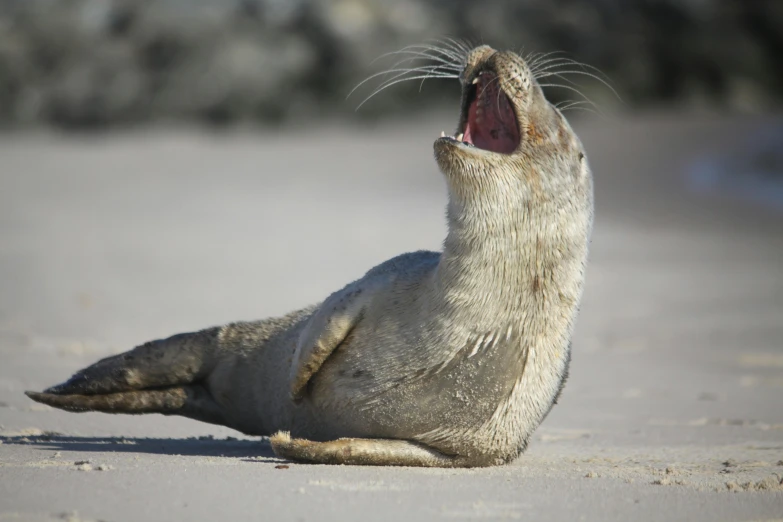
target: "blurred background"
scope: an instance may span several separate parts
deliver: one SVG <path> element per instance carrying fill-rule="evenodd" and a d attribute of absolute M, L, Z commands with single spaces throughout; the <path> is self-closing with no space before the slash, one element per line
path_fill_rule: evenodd
<path fill-rule="evenodd" d="M 780 515 L 780 496 L 754 497 L 743 504 L 711 492 L 778 477 L 783 430 L 783 82 L 783 0 L 0 0 L 0 443 L 0 466 L 9 471 L 0 480 L 0 508 L 16 513 L 58 513 L 75 509 L 92 520 L 221 520 L 231 508 L 239 520 L 259 510 L 310 519 L 317 506 L 338 505 L 359 520 L 368 510 L 398 520 L 401 508 L 420 513 L 406 475 L 382 475 L 402 485 L 368 500 L 374 488 L 312 489 L 300 496 L 299 475 L 264 480 L 265 495 L 249 492 L 272 467 L 229 456 L 209 462 L 209 473 L 186 473 L 192 462 L 228 451 L 222 441 L 204 449 L 191 435 L 239 436 L 231 430 L 175 418 L 75 415 L 38 407 L 21 393 L 50 386 L 97 359 L 153 339 L 226 322 L 277 315 L 316 302 L 391 256 L 419 249 L 439 250 L 445 232 L 445 184 L 432 157 L 432 141 L 457 123 L 459 88 L 455 79 L 404 82 L 390 87 L 355 109 L 385 78 L 376 77 L 345 98 L 362 79 L 392 67 L 403 57 L 381 56 L 408 46 L 452 38 L 536 56 L 553 52 L 588 65 L 568 68 L 597 75 L 568 75 L 570 89 L 546 88 L 549 101 L 593 100 L 564 112 L 584 144 L 595 179 L 596 215 L 585 292 L 574 338 L 571 376 L 559 404 L 536 434 L 528 454 L 506 474 L 482 474 L 482 489 L 466 474 L 463 490 L 437 474 L 413 487 L 435 505 L 452 505 L 476 519 L 476 505 L 517 507 L 520 480 L 532 489 L 515 519 L 536 512 L 606 521 L 608 501 L 618 520 L 645 520 L 660 513 L 663 469 L 676 460 L 679 478 L 703 488 L 669 497 L 689 520 L 751 520 Z M 60 450 L 71 462 L 92 459 L 115 467 L 95 482 L 68 474 L 67 468 L 29 464 Z M 349 472 L 320 469 L 307 472 L 333 481 Z M 101 437 L 140 437 L 125 445 L 106 445 Z M 571 480 L 569 502 L 561 501 L 562 480 Z M 180 486 L 181 504 L 169 497 L 173 482 Z M 606 457 L 605 468 L 595 471 L 597 453 Z M 613 494 L 628 500 L 618 511 Z M 733 459 L 749 466 L 720 467 Z"/>
<path fill-rule="evenodd" d="M 630 109 L 666 106 L 760 112 L 780 105 L 783 90 L 783 4 L 776 0 L 394 0 L 0 0 L 0 125 L 11 127 L 45 124 L 78 129 L 170 121 L 222 124 L 245 121 L 267 124 L 282 121 L 308 121 L 321 117 L 365 118 L 428 106 L 444 97 L 443 85 L 426 85 L 417 96 L 418 84 L 402 85 L 354 114 L 361 97 L 345 102 L 346 94 L 363 78 L 397 60 L 371 62 L 379 56 L 408 45 L 449 37 L 532 53 L 558 51 L 605 72 Z M 619 101 L 599 85 L 579 82 L 603 109 Z M 552 94 L 553 98 L 569 97 L 566 91 Z M 445 86 L 455 92 L 455 81 Z"/>

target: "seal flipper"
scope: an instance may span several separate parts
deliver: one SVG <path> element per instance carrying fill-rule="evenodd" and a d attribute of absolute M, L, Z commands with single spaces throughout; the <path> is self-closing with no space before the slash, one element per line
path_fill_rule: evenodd
<path fill-rule="evenodd" d="M 424 467 L 472 467 L 480 465 L 462 457 L 447 455 L 420 443 L 406 440 L 345 438 L 324 442 L 318 442 L 302 439 L 293 439 L 288 432 L 278 432 L 269 439 L 275 454 L 279 457 L 295 461 L 320 464 L 373 465 Z"/>
<path fill-rule="evenodd" d="M 213 424 L 225 424 L 224 419 L 219 407 L 215 402 L 206 388 L 198 384 L 165 388 L 90 395 L 74 394 L 60 394 L 45 392 L 24 392 L 33 400 L 60 409 L 73 412 L 83 412 L 92 411 L 117 414 L 137 414 L 158 413 L 166 415 L 178 415 Z"/>
<path fill-rule="evenodd" d="M 332 294 L 308 320 L 298 340 L 291 369 L 290 392 L 293 401 L 301 401 L 306 391 L 308 382 L 319 370 L 331 353 L 341 345 L 361 320 L 367 307 L 381 286 L 387 282 L 386 278 L 380 278 L 367 287 L 355 282 Z"/>
<path fill-rule="evenodd" d="M 220 356 L 226 356 L 219 340 L 221 328 L 211 328 L 197 332 L 175 335 L 166 339 L 151 341 L 124 353 L 105 358 L 78 372 L 65 382 L 47 389 L 43 392 L 26 392 L 27 396 L 36 401 L 64 410 L 77 412 L 92 411 L 131 414 L 158 413 L 169 415 L 179 415 L 211 423 L 224 424 L 223 417 L 217 404 L 203 381 L 215 367 Z"/>
<path fill-rule="evenodd" d="M 65 382 L 47 389 L 44 393 L 60 395 L 80 394 L 85 395 L 103 394 L 189 384 L 205 378 L 214 367 L 218 357 L 218 339 L 220 328 L 210 328 L 199 332 L 180 334 L 143 344 L 127 352 L 105 358 L 78 372 Z"/>
<path fill-rule="evenodd" d="M 212 389 L 212 376 L 222 368 L 230 370 L 251 354 L 267 349 L 268 343 L 280 343 L 291 329 L 296 329 L 311 316 L 316 307 L 307 307 L 282 316 L 249 322 L 238 322 L 190 333 L 179 334 L 165 339 L 148 342 L 127 352 L 105 358 L 78 372 L 66 382 L 49 388 L 43 392 L 26 392 L 31 399 L 58 408 L 70 411 L 94 411 L 131 414 L 155 413 L 183 416 L 206 422 L 224 425 L 249 434 L 268 435 L 266 429 L 247 422 L 238 425 L 236 408 L 219 400 L 221 390 Z M 220 378 L 224 381 L 228 378 L 224 375 Z"/>
<path fill-rule="evenodd" d="M 179 415 L 206 422 L 224 425 L 251 434 L 264 435 L 268 434 L 264 429 L 236 423 L 237 413 L 230 406 L 218 400 L 220 391 L 211 388 L 211 376 L 221 368 L 231 368 L 237 365 L 237 360 L 266 349 L 268 343 L 280 343 L 282 337 L 308 319 L 316 307 L 307 307 L 282 316 L 249 322 L 238 322 L 190 333 L 179 334 L 165 339 L 148 342 L 127 352 L 105 358 L 78 372 L 66 382 L 49 388 L 43 392 L 26 392 L 31 399 L 58 408 L 70 411 L 94 411 L 131 414 L 158 413 L 166 415 Z"/>

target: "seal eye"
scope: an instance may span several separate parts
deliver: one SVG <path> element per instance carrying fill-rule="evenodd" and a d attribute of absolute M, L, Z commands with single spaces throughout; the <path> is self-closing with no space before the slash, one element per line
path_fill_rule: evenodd
<path fill-rule="evenodd" d="M 463 141 L 485 150 L 499 153 L 510 154 L 517 148 L 520 142 L 520 134 L 516 116 L 507 96 L 500 87 L 497 75 L 490 71 L 482 71 L 468 88 L 467 95 L 467 112 L 463 131 L 464 135 Z"/>

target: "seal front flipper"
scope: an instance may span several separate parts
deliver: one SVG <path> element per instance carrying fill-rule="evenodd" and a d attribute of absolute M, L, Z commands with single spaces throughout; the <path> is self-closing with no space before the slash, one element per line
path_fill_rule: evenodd
<path fill-rule="evenodd" d="M 292 438 L 288 432 L 279 432 L 270 437 L 270 443 L 275 454 L 279 457 L 295 461 L 318 464 L 369 465 L 424 467 L 473 467 L 479 465 L 466 457 L 447 455 L 423 444 L 407 440 L 385 439 L 342 438 L 331 441 L 321 442 Z"/>
<path fill-rule="evenodd" d="M 366 308 L 376 294 L 381 282 L 370 285 L 355 282 L 330 296 L 309 319 L 297 342 L 291 369 L 290 394 L 292 399 L 297 402 L 304 397 L 308 383 L 336 348 L 341 345 L 363 317 Z"/>

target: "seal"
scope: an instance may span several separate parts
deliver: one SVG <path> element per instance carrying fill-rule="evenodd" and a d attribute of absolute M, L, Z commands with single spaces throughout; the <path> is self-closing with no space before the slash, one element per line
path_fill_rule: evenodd
<path fill-rule="evenodd" d="M 33 400 L 66 410 L 132 414 L 155 413 L 183 416 L 230 427 L 251 435 L 268 435 L 275 454 L 288 460 L 317 463 L 452 467 L 491 466 L 509 462 L 525 450 L 530 436 L 557 401 L 568 373 L 571 335 L 582 291 L 593 212 L 592 177 L 582 145 L 559 110 L 549 103 L 526 61 L 517 54 L 480 46 L 461 55 L 459 77 L 463 91 L 457 132 L 434 141 L 435 159 L 448 184 L 448 233 L 441 252 L 413 251 L 386 261 L 316 305 L 277 318 L 229 324 L 146 343 L 130 351 L 98 361 L 64 382 L 41 393 L 26 392 Z"/>

